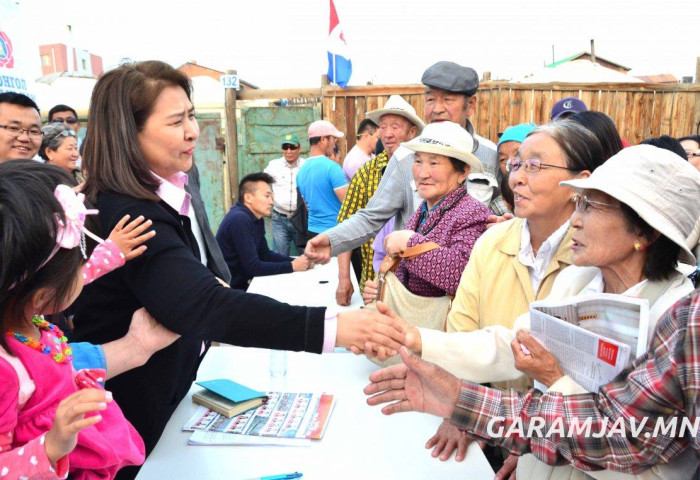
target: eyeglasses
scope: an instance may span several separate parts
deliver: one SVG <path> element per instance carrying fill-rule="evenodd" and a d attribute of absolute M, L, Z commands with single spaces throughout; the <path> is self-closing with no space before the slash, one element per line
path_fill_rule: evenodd
<path fill-rule="evenodd" d="M 37 139 L 41 138 L 44 134 L 42 130 L 35 128 L 26 129 L 14 126 L 0 125 L 0 127 L 10 133 L 11 136 L 17 137 L 21 136 L 25 132 L 29 137 Z"/>
<path fill-rule="evenodd" d="M 295 150 L 299 148 L 299 146 L 289 145 L 290 144 L 286 144 L 282 146 L 282 149 L 283 151 L 288 150 Z"/>
<path fill-rule="evenodd" d="M 689 160 L 692 157 L 700 157 L 700 150 L 696 151 L 686 151 L 686 154 Z"/>
<path fill-rule="evenodd" d="M 515 159 L 509 159 L 506 163 L 506 170 L 509 172 L 517 171 L 522 166 L 526 172 L 531 173 L 535 173 L 540 171 L 543 166 L 545 167 L 556 168 L 572 171 L 579 171 L 581 170 L 544 163 L 537 159 L 531 159 L 524 161 L 521 159 L 516 157 Z"/>
<path fill-rule="evenodd" d="M 588 199 L 587 195 L 581 195 L 577 194 L 572 197 L 572 201 L 575 203 L 575 207 L 578 212 L 583 213 L 587 211 L 589 207 L 593 206 L 599 208 L 603 207 L 614 208 L 618 206 L 602 202 L 594 201 Z"/>
<path fill-rule="evenodd" d="M 68 130 L 64 130 L 57 134 L 56 133 L 56 137 L 61 136 L 67 137 L 71 136 L 75 137 L 76 135 L 75 131 L 71 129 L 66 129 Z"/>
<path fill-rule="evenodd" d="M 70 124 L 72 125 L 77 124 L 78 120 L 74 117 L 67 117 L 66 119 L 58 117 L 53 119 L 50 123 L 65 123 Z"/>

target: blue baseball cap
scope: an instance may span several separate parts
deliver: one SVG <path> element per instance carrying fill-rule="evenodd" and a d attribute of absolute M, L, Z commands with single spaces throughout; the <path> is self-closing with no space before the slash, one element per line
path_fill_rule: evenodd
<path fill-rule="evenodd" d="M 552 109 L 551 114 L 551 120 L 553 121 L 565 114 L 570 114 L 583 112 L 588 110 L 587 106 L 583 101 L 575 97 L 566 97 L 555 103 Z"/>
<path fill-rule="evenodd" d="M 507 127 L 499 139 L 498 143 L 499 147 L 502 143 L 513 141 L 520 143 L 522 143 L 529 133 L 533 131 L 537 126 L 536 124 L 532 123 L 524 123 L 518 125 Z"/>

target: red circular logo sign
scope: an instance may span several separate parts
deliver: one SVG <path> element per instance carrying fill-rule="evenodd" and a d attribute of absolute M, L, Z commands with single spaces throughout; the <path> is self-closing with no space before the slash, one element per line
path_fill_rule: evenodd
<path fill-rule="evenodd" d="M 10 39 L 4 31 L 0 31 L 0 67 L 13 68 L 14 62 L 12 46 Z"/>

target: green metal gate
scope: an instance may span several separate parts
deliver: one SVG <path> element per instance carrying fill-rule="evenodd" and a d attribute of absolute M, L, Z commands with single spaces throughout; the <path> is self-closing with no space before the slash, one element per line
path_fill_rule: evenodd
<path fill-rule="evenodd" d="M 250 107 L 242 109 L 241 120 L 237 125 L 238 141 L 238 166 L 239 180 L 248 174 L 263 171 L 271 160 L 282 157 L 281 140 L 285 134 L 297 134 L 301 142 L 301 151 L 300 156 L 304 158 L 308 156 L 309 149 L 307 129 L 310 123 L 321 118 L 321 106 L 268 107 Z M 265 218 L 266 237 L 269 247 L 273 247 L 271 219 Z"/>
<path fill-rule="evenodd" d="M 228 177 L 224 161 L 224 152 L 221 115 L 217 113 L 204 113 L 196 115 L 200 130 L 200 135 L 196 143 L 194 155 L 200 176 L 200 189 L 202 197 L 212 230 L 216 232 L 226 212 L 226 184 Z"/>
<path fill-rule="evenodd" d="M 250 107 L 242 109 L 241 120 L 238 124 L 238 143 L 239 177 L 243 178 L 247 174 L 263 171 L 269 161 L 282 156 L 281 141 L 284 134 L 297 134 L 301 141 L 301 157 L 307 157 L 309 149 L 307 132 L 308 124 L 321 118 L 321 109 L 319 104 L 318 106 L 288 107 Z"/>

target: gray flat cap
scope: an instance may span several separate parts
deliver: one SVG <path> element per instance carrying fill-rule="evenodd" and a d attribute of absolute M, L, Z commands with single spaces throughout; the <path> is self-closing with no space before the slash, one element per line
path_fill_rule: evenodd
<path fill-rule="evenodd" d="M 427 69 L 424 73 L 421 80 L 424 85 L 452 92 L 461 93 L 470 96 L 476 93 L 479 83 L 479 79 L 477 74 L 473 68 L 461 66 L 453 62 L 445 61 L 440 61 Z"/>

